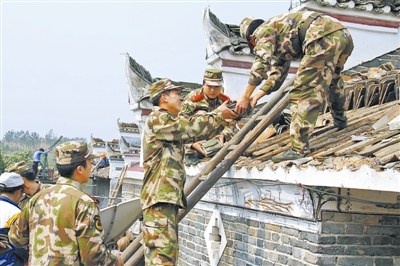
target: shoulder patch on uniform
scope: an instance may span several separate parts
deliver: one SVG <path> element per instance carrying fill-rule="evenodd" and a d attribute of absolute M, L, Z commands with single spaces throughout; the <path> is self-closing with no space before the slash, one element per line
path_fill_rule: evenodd
<path fill-rule="evenodd" d="M 95 226 L 98 231 L 102 231 L 103 229 L 102 223 L 101 222 L 100 217 L 99 215 L 95 215 L 94 220 Z"/>
<path fill-rule="evenodd" d="M 218 98 L 224 102 L 226 101 L 230 102 L 230 98 L 224 94 L 220 93 L 218 96 Z"/>
<path fill-rule="evenodd" d="M 196 95 L 195 95 L 191 97 L 191 101 L 196 102 L 200 101 L 204 99 L 204 95 L 202 94 L 198 94 Z"/>

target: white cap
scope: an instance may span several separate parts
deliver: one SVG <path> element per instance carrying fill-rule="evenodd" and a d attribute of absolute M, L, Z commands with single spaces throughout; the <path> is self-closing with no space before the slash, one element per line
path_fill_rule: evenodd
<path fill-rule="evenodd" d="M 22 177 L 18 174 L 13 172 L 9 173 L 7 172 L 0 175 L 0 187 L 7 188 L 12 188 L 17 187 L 23 185 L 23 181 Z"/>

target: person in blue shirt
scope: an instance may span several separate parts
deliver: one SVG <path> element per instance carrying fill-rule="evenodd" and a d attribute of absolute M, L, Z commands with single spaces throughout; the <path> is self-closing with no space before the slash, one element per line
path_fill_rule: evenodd
<path fill-rule="evenodd" d="M 35 178 L 36 177 L 38 172 L 38 167 L 40 163 L 41 165 L 41 156 L 49 151 L 45 151 L 43 150 L 45 149 L 41 148 L 35 152 L 33 156 L 33 161 L 32 168 L 35 174 Z"/>
<path fill-rule="evenodd" d="M 97 171 L 99 169 L 104 168 L 109 166 L 109 160 L 106 155 L 105 153 L 101 153 L 100 156 L 100 158 L 94 168 L 93 171 L 95 170 Z"/>

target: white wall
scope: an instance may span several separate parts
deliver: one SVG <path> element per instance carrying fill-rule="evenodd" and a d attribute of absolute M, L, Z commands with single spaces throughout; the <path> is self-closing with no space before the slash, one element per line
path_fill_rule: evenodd
<path fill-rule="evenodd" d="M 399 28 L 388 28 L 373 26 L 367 26 L 358 24 L 350 23 L 343 23 L 347 27 L 350 32 L 352 36 L 355 47 L 352 54 L 349 58 L 345 66 L 346 69 L 357 65 L 375 58 L 396 49 L 400 46 L 400 37 Z"/>

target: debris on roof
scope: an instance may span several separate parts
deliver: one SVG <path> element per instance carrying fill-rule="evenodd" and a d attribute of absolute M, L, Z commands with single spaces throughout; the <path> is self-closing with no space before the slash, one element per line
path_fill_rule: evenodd
<path fill-rule="evenodd" d="M 288 168 L 295 164 L 300 170 L 311 166 L 320 170 L 331 169 L 337 171 L 347 168 L 352 171 L 358 171 L 364 164 L 377 171 L 382 171 L 389 169 L 400 171 L 400 129 L 396 128 L 390 130 L 389 123 L 394 121 L 400 114 L 399 90 L 400 86 L 400 69 L 395 69 L 392 62 L 388 62 L 377 67 L 372 67 L 357 73 L 352 70 L 347 72 L 345 85 L 348 126 L 340 131 L 334 126 L 328 106 L 324 108 L 325 113 L 319 116 L 313 133 L 310 138 L 310 147 L 312 151 L 307 158 L 291 161 L 286 161 L 276 164 L 269 160 L 272 156 L 282 153 L 290 148 L 289 131 L 289 123 L 290 112 L 287 108 L 282 116 L 286 119 L 281 119 L 265 130 L 265 135 L 261 137 L 247 149 L 234 165 L 235 169 L 244 168 L 248 170 L 255 168 L 260 171 L 266 168 L 276 169 L 280 167 Z"/>

